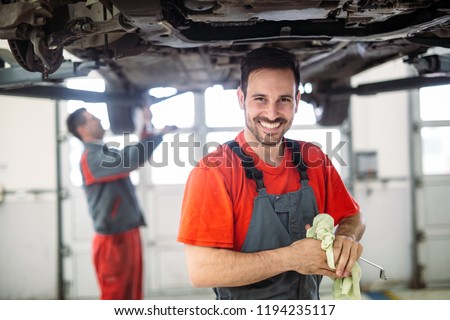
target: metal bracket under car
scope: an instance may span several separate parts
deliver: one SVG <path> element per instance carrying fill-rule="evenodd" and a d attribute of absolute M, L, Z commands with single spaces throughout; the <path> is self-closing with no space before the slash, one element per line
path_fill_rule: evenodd
<path fill-rule="evenodd" d="M 450 55 L 430 55 L 417 58 L 407 59 L 405 62 L 412 64 L 417 71 L 419 75 L 415 77 L 405 78 L 360 85 L 355 88 L 342 88 L 330 94 L 346 94 L 369 95 L 377 93 L 412 89 L 432 86 L 436 86 L 450 83 Z"/>
<path fill-rule="evenodd" d="M 34 72 L 27 71 L 17 64 L 12 64 L 9 55 L 5 60 L 4 56 L 6 50 L 1 50 L 0 55 L 0 61 L 8 60 L 7 63 L 11 64 L 11 68 L 0 68 L 0 94 L 5 90 L 10 90 L 19 87 L 23 88 L 36 85 L 38 83 L 46 83 L 46 87 L 55 82 L 61 82 L 68 78 L 86 76 L 93 70 L 97 70 L 99 67 L 98 63 L 94 61 L 76 62 L 69 62 L 71 61 L 62 62 L 59 69 L 45 79 L 42 74 Z M 44 97 L 48 99 L 53 97 Z"/>
<path fill-rule="evenodd" d="M 60 68 L 46 79 L 39 73 L 26 71 L 17 65 L 9 68 L 0 68 L 0 95 L 19 96 L 23 97 L 67 100 L 78 100 L 93 103 L 110 102 L 126 104 L 134 103 L 137 104 L 142 103 L 142 96 L 138 94 L 134 96 L 129 94 L 96 92 L 81 90 L 71 89 L 59 84 L 59 83 L 68 78 L 80 77 L 87 76 L 90 72 L 99 68 L 99 64 L 93 61 L 79 62 L 70 62 L 66 61 L 61 64 Z"/>
<path fill-rule="evenodd" d="M 37 0 L 30 3 L 26 2 L 0 3 L 0 9 L 2 13 L 0 23 L 0 38 L 7 39 L 13 55 L 21 67 L 29 71 L 42 73 L 46 78 L 57 70 L 63 62 L 63 48 L 75 40 L 94 35 L 118 32 L 130 32 L 136 30 L 136 27 L 129 25 L 126 18 L 120 13 L 113 16 L 103 21 L 94 21 L 88 17 L 70 19 L 68 7 L 61 5 L 53 8 L 49 2 L 44 0 Z"/>
<path fill-rule="evenodd" d="M 19 64 L 25 69 L 29 71 L 38 71 L 42 73 L 46 76 L 51 73 L 57 70 L 63 61 L 62 48 L 58 48 L 53 50 L 49 49 L 45 41 L 47 19 L 52 17 L 54 13 L 53 9 L 47 1 L 39 0 L 32 2 L 24 2 L 0 3 L 0 9 L 2 12 L 2 19 L 0 22 L 0 34 L 1 38 L 7 39 L 11 49 L 12 53 Z"/>
<path fill-rule="evenodd" d="M 450 55 L 428 55 L 426 56 L 407 58 L 405 62 L 412 65 L 417 71 L 418 75 L 413 77 L 378 82 L 374 83 L 362 84 L 356 87 L 349 86 L 349 82 L 339 85 L 339 83 L 333 83 L 333 85 L 319 87 L 311 93 L 302 93 L 302 100 L 313 105 L 316 113 L 317 123 L 326 126 L 333 126 L 341 124 L 347 117 L 349 104 L 348 102 L 351 95 L 371 95 L 379 93 L 415 89 L 426 87 L 450 84 Z"/>

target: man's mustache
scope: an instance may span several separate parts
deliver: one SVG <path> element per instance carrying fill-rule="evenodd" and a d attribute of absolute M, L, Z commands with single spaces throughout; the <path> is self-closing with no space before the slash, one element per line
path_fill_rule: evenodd
<path fill-rule="evenodd" d="M 269 123 L 279 123 L 279 122 L 283 123 L 287 123 L 287 120 L 283 118 L 279 117 L 274 120 L 271 120 L 265 117 L 258 117 L 254 120 L 261 121 Z"/>

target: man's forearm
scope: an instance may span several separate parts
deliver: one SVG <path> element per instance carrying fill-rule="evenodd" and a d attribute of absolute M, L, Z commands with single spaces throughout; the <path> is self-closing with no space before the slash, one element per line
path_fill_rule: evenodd
<path fill-rule="evenodd" d="M 280 263 L 282 251 L 278 250 L 264 251 L 252 253 L 245 253 L 222 249 L 186 245 L 187 265 L 192 284 L 196 287 L 214 287 L 229 286 L 227 287 L 241 286 L 257 282 L 287 271 L 287 267 Z"/>
<path fill-rule="evenodd" d="M 352 216 L 344 218 L 339 224 L 336 231 L 335 236 L 344 236 L 352 238 L 355 241 L 359 241 L 362 237 L 364 233 L 365 229 L 365 223 L 360 213 L 359 213 Z"/>
<path fill-rule="evenodd" d="M 123 170 L 132 171 L 145 164 L 149 160 L 152 155 L 154 151 L 159 145 L 162 141 L 162 135 L 155 135 L 151 134 L 153 135 L 148 135 L 137 143 L 131 144 L 123 148 L 120 152 L 120 156 L 123 160 Z"/>
<path fill-rule="evenodd" d="M 248 285 L 274 276 L 289 271 L 295 271 L 302 274 L 318 274 L 331 277 L 335 275 L 334 271 L 329 269 L 326 256 L 325 251 L 321 249 L 321 241 L 309 238 L 294 242 L 289 246 L 276 249 L 250 253 L 236 252 L 232 250 L 186 245 L 186 252 L 188 272 L 192 283 L 195 287 L 227 287 Z"/>

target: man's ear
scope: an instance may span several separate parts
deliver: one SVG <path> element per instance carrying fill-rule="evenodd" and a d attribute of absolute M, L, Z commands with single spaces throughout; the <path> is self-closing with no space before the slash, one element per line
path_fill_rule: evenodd
<path fill-rule="evenodd" d="M 237 90 L 237 95 L 239 104 L 241 109 L 244 110 L 245 102 L 245 97 L 243 92 L 240 86 L 239 86 Z"/>
<path fill-rule="evenodd" d="M 82 139 L 84 142 L 84 137 L 86 136 L 87 126 L 85 125 L 79 125 L 76 129 L 76 130 L 78 134 Z"/>

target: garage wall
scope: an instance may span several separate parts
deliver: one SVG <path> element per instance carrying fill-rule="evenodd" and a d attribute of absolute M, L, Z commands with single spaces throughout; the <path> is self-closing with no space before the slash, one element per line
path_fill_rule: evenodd
<path fill-rule="evenodd" d="M 4 200 L 0 205 L 0 299 L 53 299 L 57 297 L 57 211 L 55 190 L 56 186 L 56 159 L 54 101 L 38 99 L 28 99 L 0 96 L 0 186 L 7 190 Z"/>
<path fill-rule="evenodd" d="M 412 245 L 411 195 L 409 177 L 410 172 L 408 119 L 410 92 L 402 91 L 368 96 L 352 96 L 352 131 L 354 152 L 366 152 L 375 151 L 377 155 L 378 179 L 357 180 L 354 185 L 355 195 L 361 206 L 361 210 L 366 219 L 367 227 L 363 240 L 364 250 L 363 257 L 385 268 L 390 280 L 386 282 L 379 280 L 379 270 L 361 262 L 363 270 L 362 286 L 373 289 L 399 285 L 407 285 L 410 280 L 412 273 L 411 263 Z M 352 86 L 361 84 L 400 78 L 410 76 L 411 69 L 399 59 L 359 75 L 352 79 Z"/>

